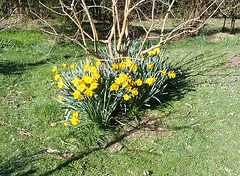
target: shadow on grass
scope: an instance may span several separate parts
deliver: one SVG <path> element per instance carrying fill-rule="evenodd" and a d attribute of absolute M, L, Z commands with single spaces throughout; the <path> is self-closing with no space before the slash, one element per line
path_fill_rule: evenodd
<path fill-rule="evenodd" d="M 27 67 L 35 67 L 46 64 L 47 61 L 46 60 L 42 60 L 34 63 L 26 63 L 14 62 L 8 61 L 0 62 L 0 74 L 7 75 L 20 75 L 27 70 Z"/>
<path fill-rule="evenodd" d="M 1 166 L 0 171 L 0 175 L 15 175 L 17 171 L 19 173 L 16 175 L 23 176 L 28 175 L 36 173 L 36 169 L 28 167 L 34 162 L 38 159 L 36 158 L 35 158 L 32 156 L 27 156 L 19 158 L 15 157 L 16 158 L 11 158 L 7 163 L 3 164 L 0 165 Z M 26 168 L 29 168 L 27 171 Z"/>

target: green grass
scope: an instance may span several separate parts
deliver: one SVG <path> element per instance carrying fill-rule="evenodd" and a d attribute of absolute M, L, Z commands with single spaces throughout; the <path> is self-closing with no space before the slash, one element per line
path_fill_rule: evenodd
<path fill-rule="evenodd" d="M 51 69 L 53 65 L 59 66 L 64 62 L 71 63 L 83 58 L 84 52 L 79 48 L 72 50 L 75 46 L 62 42 L 53 47 L 51 54 L 46 55 L 52 46 L 45 43 L 54 39 L 35 30 L 28 31 L 17 31 L 11 30 L 0 33 L 0 135 L 0 175 L 236 175 L 240 175 L 240 144 L 239 140 L 240 134 L 239 120 L 240 116 L 240 77 L 239 68 L 232 68 L 227 65 L 227 57 L 240 52 L 240 35 L 236 34 L 234 38 L 230 38 L 217 42 L 211 42 L 204 36 L 190 37 L 182 41 L 169 43 L 166 47 L 167 51 L 178 69 L 183 75 L 178 75 L 180 82 L 174 90 L 180 89 L 181 91 L 172 92 L 170 96 L 165 98 L 169 100 L 165 104 L 146 111 L 154 114 L 155 118 L 161 120 L 162 128 L 167 130 L 163 135 L 157 136 L 142 128 L 137 131 L 142 134 L 146 133 L 147 137 L 133 137 L 128 133 L 122 133 L 105 148 L 100 148 L 96 146 L 88 147 L 83 144 L 87 141 L 84 137 L 90 135 L 76 129 L 72 130 L 60 124 L 63 117 L 63 111 L 58 103 L 54 100 L 58 91 L 54 83 Z"/>

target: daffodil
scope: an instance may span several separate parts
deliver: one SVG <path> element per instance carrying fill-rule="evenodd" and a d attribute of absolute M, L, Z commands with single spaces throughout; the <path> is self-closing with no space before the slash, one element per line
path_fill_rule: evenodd
<path fill-rule="evenodd" d="M 78 90 L 74 90 L 74 93 L 73 94 L 75 99 L 82 99 L 82 95 L 81 94 Z"/>
<path fill-rule="evenodd" d="M 148 52 L 148 56 L 150 57 L 156 55 L 157 52 L 154 50 L 152 50 Z"/>
<path fill-rule="evenodd" d="M 127 67 L 131 67 L 132 66 L 132 62 L 130 58 L 126 58 L 126 63 L 125 63 Z"/>
<path fill-rule="evenodd" d="M 126 93 L 123 97 L 125 101 L 127 101 L 132 97 L 130 96 L 127 94 Z"/>
<path fill-rule="evenodd" d="M 122 83 L 122 79 L 118 77 L 116 79 L 115 77 L 115 81 L 117 84 L 121 84 Z"/>
<path fill-rule="evenodd" d="M 96 73 L 98 73 L 98 71 L 97 67 L 93 66 L 91 68 L 91 72 L 95 74 Z"/>
<path fill-rule="evenodd" d="M 73 112 L 73 118 L 75 118 L 79 117 L 79 113 L 77 112 Z"/>
<path fill-rule="evenodd" d="M 138 89 L 137 91 L 135 87 L 132 91 L 132 95 L 133 97 L 137 95 L 138 95 Z"/>
<path fill-rule="evenodd" d="M 93 80 L 94 79 L 90 76 L 85 75 L 84 74 L 83 79 L 86 84 L 90 84 Z"/>
<path fill-rule="evenodd" d="M 100 74 L 98 73 L 94 73 L 92 77 L 95 79 L 99 79 L 100 78 Z"/>
<path fill-rule="evenodd" d="M 64 70 L 66 68 L 67 64 L 68 63 L 64 63 L 60 66 L 64 67 Z"/>
<path fill-rule="evenodd" d="M 157 54 L 160 54 L 161 52 L 160 48 L 158 47 L 159 48 L 155 48 L 154 51 L 156 51 Z"/>
<path fill-rule="evenodd" d="M 131 85 L 127 85 L 126 88 L 127 91 L 131 91 L 132 89 Z"/>
<path fill-rule="evenodd" d="M 74 85 L 75 86 L 79 85 L 79 84 L 83 81 L 78 78 L 75 78 L 75 79 L 71 81 Z"/>
<path fill-rule="evenodd" d="M 176 73 L 173 71 L 168 75 L 170 79 L 173 78 L 177 77 L 176 76 Z"/>
<path fill-rule="evenodd" d="M 161 76 L 165 76 L 167 71 L 164 69 L 163 71 L 162 69 Z"/>
<path fill-rule="evenodd" d="M 58 74 L 57 73 L 54 77 L 55 81 L 57 81 L 61 79 L 60 75 Z"/>
<path fill-rule="evenodd" d="M 90 71 L 91 67 L 90 65 L 86 64 L 84 66 L 84 70 L 86 71 Z"/>
<path fill-rule="evenodd" d="M 127 81 L 125 81 L 122 83 L 122 87 L 127 87 L 129 85 Z"/>
<path fill-rule="evenodd" d="M 73 125 L 77 125 L 80 121 L 80 120 L 76 118 L 73 118 L 69 120 L 71 121 Z"/>
<path fill-rule="evenodd" d="M 117 64 L 113 64 L 112 67 L 113 71 L 117 70 L 118 69 L 118 65 Z"/>
<path fill-rule="evenodd" d="M 56 72 L 57 74 L 58 71 L 57 66 L 54 66 L 52 69 L 53 73 Z"/>
<path fill-rule="evenodd" d="M 156 80 L 156 78 L 152 76 L 146 80 L 145 83 L 149 84 L 149 85 L 153 84 Z"/>
<path fill-rule="evenodd" d="M 126 67 L 125 63 L 121 62 L 119 65 L 119 69 L 124 69 Z"/>
<path fill-rule="evenodd" d="M 148 68 L 151 69 L 152 69 L 154 65 L 153 65 L 151 61 L 148 65 Z"/>
<path fill-rule="evenodd" d="M 75 70 L 75 64 L 74 63 L 70 65 L 70 68 L 74 70 Z"/>
<path fill-rule="evenodd" d="M 60 88 L 64 88 L 65 86 L 65 85 L 61 79 L 58 84 L 59 89 Z"/>
<path fill-rule="evenodd" d="M 70 124 L 68 122 L 64 122 L 64 126 L 68 126 Z"/>
<path fill-rule="evenodd" d="M 77 86 L 78 90 L 82 92 L 86 89 L 87 89 L 87 87 L 83 81 L 82 83 L 81 83 Z"/>
<path fill-rule="evenodd" d="M 138 67 L 137 65 L 134 65 L 132 70 L 135 71 L 137 71 Z"/>
<path fill-rule="evenodd" d="M 97 88 L 98 87 L 98 83 L 95 81 L 96 82 L 92 82 L 90 87 L 88 88 L 92 90 L 93 90 Z"/>
<path fill-rule="evenodd" d="M 136 82 L 137 86 L 141 86 L 142 84 L 142 82 L 139 78 Z"/>
<path fill-rule="evenodd" d="M 102 65 L 101 61 L 97 61 L 96 64 L 96 66 L 101 66 Z"/>
<path fill-rule="evenodd" d="M 58 96 L 58 99 L 63 100 L 64 100 L 64 98 L 60 96 Z"/>
<path fill-rule="evenodd" d="M 94 93 L 91 89 L 85 89 L 87 90 L 83 93 L 88 97 L 92 97 Z"/>
<path fill-rule="evenodd" d="M 115 83 L 113 83 L 110 88 L 111 88 L 111 91 L 115 90 L 115 91 L 119 90 L 119 84 Z"/>

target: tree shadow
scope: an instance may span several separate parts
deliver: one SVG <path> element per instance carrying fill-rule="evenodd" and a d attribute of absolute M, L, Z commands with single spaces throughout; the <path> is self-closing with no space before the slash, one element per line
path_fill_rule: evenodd
<path fill-rule="evenodd" d="M 30 69 L 27 67 L 35 67 L 46 64 L 47 60 L 40 60 L 40 61 L 32 63 L 24 63 L 8 61 L 4 61 L 0 62 L 0 74 L 7 75 L 21 75 L 28 69 Z"/>
<path fill-rule="evenodd" d="M 36 155 L 34 153 L 33 155 L 29 155 L 19 158 L 15 157 L 10 159 L 9 162 L 5 163 L 0 165 L 1 167 L 0 171 L 0 175 L 12 175 L 18 171 L 19 171 L 18 175 L 23 175 L 21 176 L 33 174 L 37 172 L 37 170 L 33 168 L 28 167 L 29 166 L 38 159 L 32 156 Z M 26 171 L 25 171 L 27 167 L 30 168 Z"/>

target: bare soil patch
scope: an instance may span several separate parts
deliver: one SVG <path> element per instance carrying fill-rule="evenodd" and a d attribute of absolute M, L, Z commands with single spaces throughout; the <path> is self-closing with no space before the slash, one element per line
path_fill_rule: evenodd
<path fill-rule="evenodd" d="M 142 140 L 150 138 L 152 136 L 163 136 L 167 131 L 166 127 L 162 124 L 161 119 L 161 118 L 156 116 L 155 114 L 151 113 L 152 114 L 147 114 L 146 117 L 141 119 L 138 123 L 134 121 L 129 128 L 128 128 L 124 131 L 129 134 L 127 138 L 138 138 Z"/>
<path fill-rule="evenodd" d="M 221 33 L 218 33 L 214 35 L 210 38 L 210 41 L 217 42 L 222 40 L 226 38 L 231 38 L 236 37 L 232 34 L 226 33 L 219 32 Z"/>
<path fill-rule="evenodd" d="M 240 54 L 236 54 L 234 55 L 229 58 L 228 64 L 231 68 L 232 67 L 240 68 Z"/>

